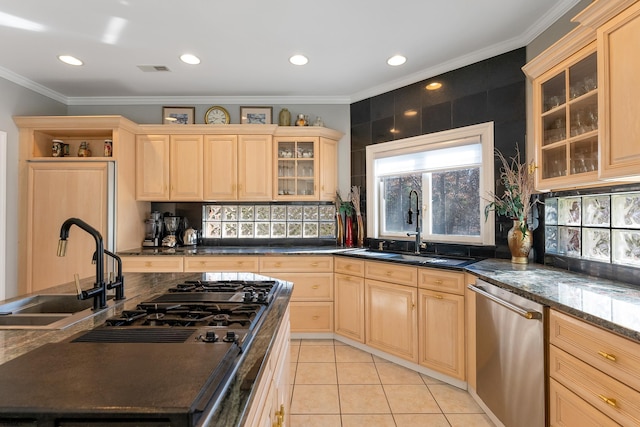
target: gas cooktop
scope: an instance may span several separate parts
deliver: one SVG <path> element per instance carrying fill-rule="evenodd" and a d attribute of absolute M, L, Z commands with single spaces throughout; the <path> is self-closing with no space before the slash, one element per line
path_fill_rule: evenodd
<path fill-rule="evenodd" d="M 167 292 L 107 319 L 104 324 L 92 330 L 80 333 L 61 343 L 48 344 L 0 366 L 0 424 L 8 420 L 15 425 L 35 422 L 39 426 L 80 425 L 91 426 L 115 423 L 122 426 L 165 425 L 180 427 L 195 426 L 217 407 L 219 400 L 237 369 L 242 354 L 248 347 L 259 330 L 280 288 L 276 280 L 248 280 L 206 280 L 208 273 L 201 280 L 179 283 L 171 287 Z"/>

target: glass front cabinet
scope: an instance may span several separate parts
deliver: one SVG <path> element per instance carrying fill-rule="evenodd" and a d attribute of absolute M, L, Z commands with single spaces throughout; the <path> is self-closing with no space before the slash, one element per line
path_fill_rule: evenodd
<path fill-rule="evenodd" d="M 540 190 L 558 189 L 598 182 L 598 115 L 597 58 L 595 43 L 592 43 L 533 81 L 534 98 L 534 134 L 536 149 L 536 187 Z"/>
<path fill-rule="evenodd" d="M 319 196 L 318 190 L 319 168 L 319 137 L 294 138 L 290 137 L 275 138 L 275 157 L 277 162 L 275 188 L 276 192 L 275 196 L 277 200 L 318 200 Z"/>

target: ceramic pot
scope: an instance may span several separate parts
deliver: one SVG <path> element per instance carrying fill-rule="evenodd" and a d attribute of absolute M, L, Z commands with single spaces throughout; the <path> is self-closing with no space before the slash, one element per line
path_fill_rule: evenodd
<path fill-rule="evenodd" d="M 532 246 L 532 232 L 528 228 L 524 236 L 521 227 L 521 221 L 517 220 L 513 220 L 513 227 L 508 232 L 507 238 L 509 247 L 512 257 L 511 262 L 518 264 L 528 264 L 528 256 Z M 525 228 L 526 226 L 526 220 L 525 222 Z"/>
<path fill-rule="evenodd" d="M 278 122 L 280 126 L 290 126 L 291 124 L 291 114 L 288 109 L 284 108 L 280 111 L 279 116 L 279 122 Z"/>

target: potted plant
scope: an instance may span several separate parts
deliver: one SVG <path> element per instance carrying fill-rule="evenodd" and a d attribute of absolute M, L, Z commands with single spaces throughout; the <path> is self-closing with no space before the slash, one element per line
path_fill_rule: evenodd
<path fill-rule="evenodd" d="M 532 234 L 527 225 L 527 217 L 533 206 L 541 201 L 531 199 L 535 191 L 534 184 L 534 176 L 535 166 L 533 161 L 529 163 L 522 163 L 519 149 L 516 146 L 516 155 L 508 161 L 499 150 L 495 150 L 496 156 L 503 162 L 500 171 L 500 181 L 504 187 L 504 192 L 500 197 L 494 191 L 489 192 L 490 202 L 485 208 L 485 221 L 488 217 L 489 212 L 494 211 L 496 214 L 506 216 L 513 220 L 513 226 L 508 233 L 508 243 L 512 256 L 512 263 L 527 263 L 528 255 L 532 245 Z"/>

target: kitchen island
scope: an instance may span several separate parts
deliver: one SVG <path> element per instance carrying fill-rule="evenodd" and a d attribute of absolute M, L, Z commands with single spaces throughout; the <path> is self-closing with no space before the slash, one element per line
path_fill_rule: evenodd
<path fill-rule="evenodd" d="M 274 349 L 274 338 L 277 331 L 281 330 L 282 319 L 286 317 L 293 285 L 289 282 L 279 281 L 278 289 L 261 317 L 260 324 L 253 332 L 250 343 L 245 345 L 231 376 L 225 379 L 225 389 L 220 394 L 209 417 L 210 422 L 202 425 L 221 426 L 231 426 L 242 425 L 249 409 L 256 399 L 255 389 L 264 373 L 266 363 Z M 144 273 L 127 273 L 125 277 L 125 303 L 102 311 L 63 330 L 0 330 L 0 362 L 5 363 L 9 361 L 16 362 L 15 358 L 50 343 L 61 343 L 85 331 L 94 330 L 108 319 L 118 315 L 124 310 L 134 310 L 140 303 L 165 294 L 170 287 L 189 280 L 202 280 L 203 273 L 164 273 L 160 274 Z M 251 276 L 257 279 L 271 279 L 266 277 L 249 273 L 208 273 L 207 280 L 236 280 Z M 76 293 L 73 282 L 47 290 L 52 293 Z M 83 288 L 90 286 L 90 280 L 80 282 Z M 65 361 L 64 353 L 59 356 L 61 364 Z M 149 364 L 153 363 L 152 354 L 149 358 Z M 195 344 L 205 346 L 210 344 Z M 101 384 L 94 384 L 99 388 Z"/>

